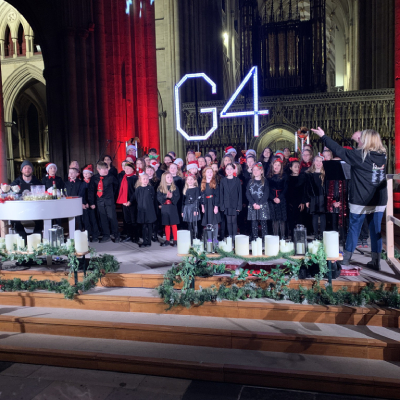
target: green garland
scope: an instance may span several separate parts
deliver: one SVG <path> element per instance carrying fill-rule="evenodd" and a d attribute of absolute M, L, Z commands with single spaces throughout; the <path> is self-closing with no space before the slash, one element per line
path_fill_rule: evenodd
<path fill-rule="evenodd" d="M 207 302 L 216 302 L 224 300 L 236 301 L 251 298 L 267 298 L 275 300 L 289 300 L 295 303 L 307 304 L 364 306 L 368 304 L 376 304 L 387 307 L 400 308 L 400 295 L 396 287 L 391 291 L 383 290 L 383 283 L 380 288 L 376 290 L 373 283 L 365 287 L 357 294 L 348 292 L 346 286 L 335 292 L 331 285 L 321 286 L 321 280 L 327 272 L 326 255 L 322 245 L 316 254 L 307 253 L 304 260 L 293 259 L 287 254 L 280 254 L 276 257 L 253 258 L 249 261 L 270 261 L 283 258 L 287 259 L 282 270 L 279 265 L 268 272 L 262 270 L 257 274 L 253 274 L 258 280 L 245 283 L 242 287 L 235 284 L 230 286 L 222 285 L 218 287 L 214 285 L 208 288 L 194 289 L 194 280 L 196 276 L 208 277 L 225 271 L 225 264 L 215 265 L 211 262 L 227 257 L 241 259 L 248 261 L 249 259 L 219 250 L 221 256 L 209 260 L 205 254 L 199 254 L 191 249 L 189 257 L 185 257 L 180 265 L 175 265 L 165 274 L 163 283 L 157 289 L 159 296 L 163 298 L 168 310 L 176 306 L 183 306 L 188 308 L 201 305 Z M 319 264 L 320 272 L 315 278 L 314 286 L 309 289 L 301 286 L 297 289 L 289 289 L 290 279 L 298 279 L 298 273 L 302 265 L 309 266 L 314 263 Z M 247 280 L 250 269 L 238 269 L 237 281 Z M 259 282 L 271 281 L 266 288 L 259 287 Z M 182 290 L 177 290 L 173 287 L 183 282 Z M 233 270 L 232 278 L 237 274 Z"/>
<path fill-rule="evenodd" d="M 99 280 L 108 273 L 119 271 L 119 263 L 114 256 L 106 254 L 98 256 L 92 248 L 90 252 L 91 257 L 89 261 L 87 269 L 88 273 L 82 282 L 78 282 L 72 286 L 67 279 L 63 279 L 59 282 L 48 280 L 37 280 L 30 277 L 26 282 L 18 278 L 10 279 L 0 279 L 0 290 L 5 292 L 46 290 L 58 293 L 62 293 L 66 299 L 73 299 L 75 295 L 80 294 L 91 289 L 96 286 Z M 42 260 L 39 256 L 68 256 L 69 273 L 69 277 L 78 271 L 79 265 L 79 260 L 75 253 L 73 245 L 69 247 L 55 248 L 48 245 L 42 245 L 38 250 L 28 254 L 0 252 L 1 261 L 34 262 L 41 264 Z"/>

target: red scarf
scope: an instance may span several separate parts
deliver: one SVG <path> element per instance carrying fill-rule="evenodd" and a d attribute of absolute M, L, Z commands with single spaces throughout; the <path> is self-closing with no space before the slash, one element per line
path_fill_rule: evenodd
<path fill-rule="evenodd" d="M 123 177 L 120 187 L 118 198 L 116 203 L 118 204 L 122 204 L 127 203 L 128 199 L 128 184 L 127 177 L 130 177 L 134 175 L 134 173 L 127 175 L 126 173 Z"/>
<path fill-rule="evenodd" d="M 86 179 L 86 178 L 83 180 L 87 183 L 91 182 L 90 181 L 90 179 Z"/>
<path fill-rule="evenodd" d="M 307 169 L 311 167 L 312 163 L 312 161 L 311 161 L 307 163 L 306 164 L 303 160 L 300 164 L 300 172 L 303 168 Z"/>

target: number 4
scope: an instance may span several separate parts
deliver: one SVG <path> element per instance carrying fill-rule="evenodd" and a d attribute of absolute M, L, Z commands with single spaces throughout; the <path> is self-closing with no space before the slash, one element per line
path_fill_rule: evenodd
<path fill-rule="evenodd" d="M 258 75 L 257 68 L 255 65 L 250 71 L 242 82 L 226 105 L 221 112 L 220 115 L 221 118 L 228 118 L 246 116 L 254 116 L 254 136 L 257 137 L 259 136 L 259 115 L 265 115 L 269 114 L 269 110 L 263 110 L 259 111 L 258 86 Z M 254 109 L 253 111 L 233 112 L 228 113 L 227 111 L 230 107 L 251 77 L 253 77 L 253 105 Z"/>

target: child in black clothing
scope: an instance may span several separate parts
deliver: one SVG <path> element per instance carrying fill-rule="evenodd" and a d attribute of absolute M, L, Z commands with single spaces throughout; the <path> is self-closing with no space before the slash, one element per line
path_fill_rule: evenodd
<path fill-rule="evenodd" d="M 312 165 L 307 172 L 306 201 L 306 206 L 312 216 L 312 222 L 315 239 L 322 239 L 322 234 L 326 228 L 326 211 L 325 192 L 326 194 L 325 185 L 325 173 L 323 165 L 323 158 L 320 156 L 316 156 L 313 161 Z M 320 220 L 320 235 L 318 231 L 318 220 Z"/>
<path fill-rule="evenodd" d="M 137 180 L 137 176 L 135 174 L 135 165 L 127 161 L 124 168 L 125 175 L 120 176 L 118 197 L 116 203 L 122 205 L 123 214 L 125 223 L 126 223 L 127 237 L 124 242 L 132 241 L 137 243 L 138 236 L 136 233 L 138 229 L 135 229 L 136 221 L 135 185 Z"/>
<path fill-rule="evenodd" d="M 290 169 L 291 173 L 288 177 L 288 187 L 287 191 L 286 196 L 288 223 L 289 233 L 293 240 L 293 232 L 296 225 L 302 223 L 302 215 L 305 207 L 305 203 L 304 199 L 305 193 L 306 176 L 304 173 L 300 174 L 300 161 L 295 158 L 290 158 Z"/>
<path fill-rule="evenodd" d="M 183 191 L 183 204 L 182 213 L 183 221 L 187 222 L 189 229 L 191 233 L 191 240 L 197 237 L 197 224 L 200 219 L 200 191 L 197 180 L 193 175 L 189 174 L 186 178 L 185 185 Z"/>
<path fill-rule="evenodd" d="M 152 239 L 150 239 L 154 242 L 158 241 L 157 235 L 160 228 L 159 223 L 161 219 L 161 211 L 158 205 L 157 196 L 155 195 L 154 203 L 157 217 L 156 221 L 153 223 L 152 228 Z M 147 166 L 145 171 L 149 178 L 149 183 L 154 189 L 156 195 L 160 182 L 156 175 L 156 171 L 152 165 Z M 151 163 L 152 164 L 152 160 Z"/>
<path fill-rule="evenodd" d="M 42 179 L 42 183 L 45 185 L 46 191 L 55 185 L 58 190 L 63 191 L 65 187 L 65 186 L 64 182 L 62 178 L 58 176 L 56 176 L 57 168 L 56 164 L 52 163 L 48 163 L 47 165 L 46 163 L 46 169 L 47 175 Z"/>
<path fill-rule="evenodd" d="M 180 222 L 177 205 L 180 197 L 179 191 L 174 182 L 173 177 L 170 172 L 166 172 L 162 175 L 160 184 L 157 191 L 157 199 L 161 207 L 161 222 L 165 227 L 166 241 L 161 246 L 177 245 L 177 226 Z M 170 243 L 170 235 L 171 227 L 173 234 L 173 244 Z"/>
<path fill-rule="evenodd" d="M 154 189 L 149 183 L 149 176 L 143 172 L 139 177 L 135 187 L 135 194 L 137 205 L 137 222 L 142 225 L 142 229 L 143 243 L 138 246 L 141 247 L 147 247 L 151 246 L 152 231 L 152 227 L 157 218 L 155 206 L 155 197 L 156 197 Z"/>
<path fill-rule="evenodd" d="M 84 227 L 88 232 L 89 239 L 91 236 L 91 242 L 98 242 L 98 238 L 100 233 L 99 230 L 95 211 L 89 207 L 88 200 L 88 189 L 90 181 L 93 175 L 93 169 L 91 165 L 86 165 L 83 170 L 83 186 L 85 189 L 84 202 L 85 208 L 84 208 L 82 217 L 83 221 Z"/>
<path fill-rule="evenodd" d="M 234 176 L 235 170 L 235 166 L 231 163 L 226 166 L 225 169 L 226 177 L 221 180 L 220 185 L 220 209 L 225 215 L 229 235 L 232 239 L 233 244 L 237 233 L 237 217 L 242 209 L 242 185 L 240 179 Z"/>
<path fill-rule="evenodd" d="M 269 204 L 271 215 L 271 219 L 273 223 L 273 231 L 274 235 L 278 236 L 280 231 L 280 237 L 281 239 L 285 238 L 285 232 L 287 216 L 286 196 L 287 188 L 287 175 L 283 173 L 283 163 L 281 159 L 277 157 L 270 166 L 270 169 L 268 175 L 269 191 Z"/>
<path fill-rule="evenodd" d="M 97 165 L 98 174 L 94 175 L 89 183 L 88 194 L 88 198 L 89 204 L 92 209 L 96 209 L 100 223 L 103 236 L 101 243 L 103 243 L 111 241 L 110 233 L 114 234 L 115 242 L 120 242 L 120 238 L 115 204 L 115 198 L 118 191 L 118 182 L 115 176 L 109 173 L 109 170 L 107 164 L 103 162 L 99 162 Z"/>
<path fill-rule="evenodd" d="M 267 234 L 268 236 L 267 220 L 270 219 L 270 214 L 268 202 L 269 192 L 269 187 L 267 179 L 264 178 L 264 168 L 262 162 L 257 162 L 252 169 L 252 178 L 247 185 L 246 196 L 249 202 L 247 219 L 251 221 L 252 231 L 250 242 L 258 238 L 258 226 L 260 221 L 262 231 L 262 235 L 263 239 Z"/>

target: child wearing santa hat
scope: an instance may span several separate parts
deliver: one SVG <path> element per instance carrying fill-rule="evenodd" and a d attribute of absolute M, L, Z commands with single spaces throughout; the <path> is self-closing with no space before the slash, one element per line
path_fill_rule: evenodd
<path fill-rule="evenodd" d="M 65 186 L 64 182 L 62 178 L 58 176 L 56 176 L 57 168 L 56 164 L 51 162 L 47 164 L 46 165 L 46 171 L 47 173 L 45 177 L 43 177 L 42 181 L 43 185 L 45 185 L 47 192 L 47 190 L 55 185 L 57 189 L 62 190 L 64 190 Z"/>
<path fill-rule="evenodd" d="M 91 242 L 98 242 L 98 238 L 100 234 L 95 211 L 89 207 L 88 196 L 88 189 L 90 181 L 93 175 L 93 167 L 90 163 L 83 168 L 83 179 L 82 186 L 85 188 L 84 191 L 83 203 L 85 207 L 84 206 L 82 217 L 84 229 L 88 231 L 88 236 Z"/>

